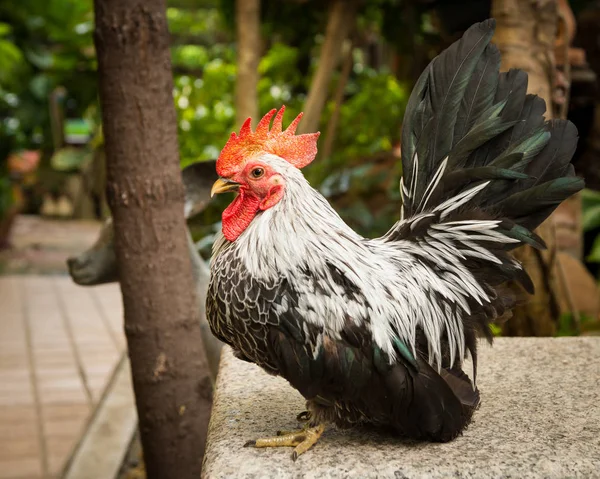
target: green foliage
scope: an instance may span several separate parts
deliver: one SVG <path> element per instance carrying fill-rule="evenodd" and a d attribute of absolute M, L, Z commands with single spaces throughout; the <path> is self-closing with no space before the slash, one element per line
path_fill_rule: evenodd
<path fill-rule="evenodd" d="M 600 192 L 589 189 L 584 189 L 581 194 L 582 200 L 583 214 L 582 223 L 584 231 L 589 231 L 600 227 Z"/>
<path fill-rule="evenodd" d="M 586 259 L 588 262 L 595 263 L 600 263 L 600 235 L 598 235 L 595 239 L 591 249 L 590 253 Z"/>
<path fill-rule="evenodd" d="M 502 335 L 502 329 L 499 325 L 495 324 L 491 324 L 490 326 L 490 330 L 491 330 L 493 336 L 497 337 Z"/>
<path fill-rule="evenodd" d="M 23 61 L 23 54 L 17 46 L 8 39 L 13 29 L 7 23 L 0 23 L 0 84 L 4 85 L 12 83 L 12 78 L 18 71 L 19 67 Z"/>
<path fill-rule="evenodd" d="M 173 63 L 193 69 L 206 64 L 209 60 L 209 53 L 206 47 L 199 45 L 182 45 L 173 48 L 172 55 Z"/>
<path fill-rule="evenodd" d="M 50 160 L 52 166 L 54 170 L 59 171 L 70 172 L 78 170 L 83 165 L 85 161 L 89 159 L 90 152 L 85 149 L 70 147 L 67 147 L 56 150 Z"/>
<path fill-rule="evenodd" d="M 563 313 L 559 318 L 559 322 L 556 334 L 556 336 L 560 337 L 567 336 L 577 336 L 578 334 L 576 330 L 573 325 L 574 323 L 573 317 L 571 313 Z"/>
<path fill-rule="evenodd" d="M 600 230 L 600 192 L 589 189 L 585 189 L 581 191 L 582 207 L 582 224 L 584 232 L 591 232 Z M 600 321 L 596 318 L 592 318 L 582 314 L 580 320 L 580 326 L 576 327 L 575 321 L 571 314 L 565 314 L 561 316 L 557 333 L 558 336 L 574 336 L 584 332 L 600 331 Z M 587 263 L 600 263 L 600 235 L 597 235 L 588 256 L 585 258 Z"/>
<path fill-rule="evenodd" d="M 407 92 L 390 73 L 378 73 L 372 70 L 364 70 L 350 85 L 349 92 L 352 96 L 342 105 L 340 126 L 337 139 L 338 144 L 343 150 L 344 157 L 353 157 L 391 150 L 394 142 L 399 139 L 400 129 L 405 106 L 408 98 Z M 343 160 L 341 151 L 335 154 L 338 162 Z M 334 108 L 330 103 L 327 110 Z"/>
<path fill-rule="evenodd" d="M 176 37 L 184 35 L 189 39 L 196 37 L 206 38 L 222 27 L 222 20 L 221 16 L 216 8 L 204 8 L 200 5 L 196 5 L 193 9 L 184 9 L 171 7 L 167 8 L 167 17 L 170 33 Z"/>
<path fill-rule="evenodd" d="M 279 109 L 282 105 L 286 105 L 285 121 L 289 122 L 299 114 L 303 107 L 304 96 L 295 94 L 298 89 L 304 88 L 307 79 L 297 74 L 295 67 L 299 52 L 298 48 L 288 46 L 281 43 L 274 43 L 262 58 L 258 67 L 260 75 L 258 86 L 258 100 L 261 113 L 265 113 L 274 108 Z"/>
<path fill-rule="evenodd" d="M 364 66 L 359 55 L 357 55 L 353 77 L 346 89 L 347 99 L 341 106 L 334 151 L 330 158 L 320 158 L 306 170 L 306 177 L 316 186 L 321 185 L 321 192 L 332 199 L 341 217 L 360 233 L 366 236 L 382 235 L 398 219 L 400 202 L 398 186 L 401 174 L 401 167 L 399 159 L 391 158 L 380 168 L 373 168 L 372 158 L 382 152 L 389 152 L 399 139 L 401 122 L 408 97 L 408 89 L 399 83 L 394 76 L 386 72 L 377 72 Z M 321 125 L 321 132 L 326 131 L 327 123 L 335 107 L 332 101 L 326 106 Z"/>
<path fill-rule="evenodd" d="M 21 0 L 17 2 L 0 2 L 0 115 L 4 119 L 0 134 L 0 143 L 10 143 L 13 148 L 28 148 L 47 147 L 51 145 L 51 133 L 48 109 L 48 96 L 53 89 L 60 85 L 64 86 L 70 94 L 66 100 L 74 113 L 84 108 L 96 98 L 95 65 L 91 33 L 93 26 L 92 0 Z M 7 151 L 2 151 L 2 156 L 6 155 Z"/>
<path fill-rule="evenodd" d="M 284 83 L 294 87 L 303 81 L 294 70 L 298 55 L 298 49 L 281 43 L 275 43 L 265 55 L 261 59 L 258 69 L 261 76 L 262 84 L 258 86 L 263 94 L 268 86 Z M 289 101 L 289 97 L 284 99 Z"/>
<path fill-rule="evenodd" d="M 557 337 L 572 336 L 577 336 L 581 334 L 581 332 L 588 331 L 595 331 L 600 329 L 600 321 L 596 318 L 594 318 L 585 314 L 580 314 L 580 319 L 579 330 L 576 326 L 576 322 L 571 313 L 565 313 L 560 316 L 556 334 Z"/>
<path fill-rule="evenodd" d="M 8 176 L 0 174 L 0 221 L 4 219 L 7 212 L 12 205 L 14 201 L 13 197 L 12 186 Z"/>
<path fill-rule="evenodd" d="M 182 165 L 184 167 L 196 161 L 216 158 L 222 146 L 227 140 L 228 134 L 233 128 L 235 118 L 234 114 L 232 93 L 235 76 L 235 65 L 215 59 L 205 63 L 203 79 L 193 79 L 188 76 L 182 76 L 175 79 L 175 101 L 177 106 L 180 150 Z"/>
<path fill-rule="evenodd" d="M 94 126 L 92 148 L 98 148 L 103 142 L 97 106 L 96 62 L 93 44 L 93 0 L 23 0 L 0 4 L 0 113 L 4 119 L 0 124 L 0 158 L 17 148 L 43 149 L 59 169 L 71 169 L 81 159 L 65 150 L 54 153 L 48 104 L 49 95 L 62 85 L 66 92 L 58 101 L 69 119 L 89 119 Z M 320 157 L 306 172 L 311 182 L 333 198 L 343 217 L 365 235 L 380 232 L 397 219 L 399 169 L 392 162 L 387 170 L 371 171 L 367 157 L 390 149 L 398 139 L 408 88 L 384 67 L 377 70 L 370 68 L 361 48 L 355 48 L 353 69 L 345 91 L 332 153 L 329 158 Z M 216 158 L 235 126 L 234 88 L 236 79 L 235 0 L 168 0 L 167 16 L 172 37 L 172 60 L 174 75 L 174 101 L 177 114 L 181 165 Z M 285 104 L 287 109 L 285 121 L 289 122 L 302 110 L 313 72 L 317 65 L 328 13 L 327 5 L 320 0 L 293 1 L 263 0 L 261 4 L 261 25 L 265 48 L 259 66 L 258 102 L 261 114 Z M 402 12 L 403 3 L 396 0 L 370 0 L 362 3 L 356 35 L 363 31 L 379 32 L 389 23 L 388 12 Z M 335 106 L 330 100 L 322 114 L 320 148 L 324 145 L 327 126 Z M 375 209 L 371 198 L 375 191 L 384 195 Z M 338 72 L 331 83 L 332 93 L 339 78 Z"/>

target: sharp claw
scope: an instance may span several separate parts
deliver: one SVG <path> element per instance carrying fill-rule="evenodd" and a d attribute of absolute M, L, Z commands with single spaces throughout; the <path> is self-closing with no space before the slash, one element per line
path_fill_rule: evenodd
<path fill-rule="evenodd" d="M 248 447 L 255 446 L 256 444 L 256 440 L 250 440 L 246 442 L 243 447 Z"/>
<path fill-rule="evenodd" d="M 301 422 L 310 420 L 311 416 L 311 415 L 310 411 L 304 411 L 297 415 L 297 421 Z"/>
<path fill-rule="evenodd" d="M 297 461 L 298 455 L 296 451 L 293 451 L 291 455 L 291 458 L 295 463 L 296 459 Z"/>

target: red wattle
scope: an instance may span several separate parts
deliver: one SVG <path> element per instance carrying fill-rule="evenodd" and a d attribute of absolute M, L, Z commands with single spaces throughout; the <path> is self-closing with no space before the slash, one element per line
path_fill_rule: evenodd
<path fill-rule="evenodd" d="M 222 212 L 222 230 L 226 239 L 232 242 L 236 240 L 240 235 L 249 225 L 259 210 L 261 201 L 255 196 L 245 194 L 242 189 L 234 201 Z"/>

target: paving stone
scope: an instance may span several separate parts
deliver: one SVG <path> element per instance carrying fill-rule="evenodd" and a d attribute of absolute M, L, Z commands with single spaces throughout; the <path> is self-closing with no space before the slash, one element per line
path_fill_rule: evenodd
<path fill-rule="evenodd" d="M 114 478 L 119 470 L 136 429 L 137 417 L 131 379 L 129 360 L 124 360 L 119 365 L 104 398 L 91 422 L 88 432 L 77 449 L 64 475 L 64 479 L 97 479 Z"/>
<path fill-rule="evenodd" d="M 48 470 L 49 474 L 56 476 L 60 474 L 65 466 L 66 462 L 70 456 L 79 439 L 79 434 L 74 434 L 69 436 L 47 436 L 46 439 L 47 448 Z"/>
<path fill-rule="evenodd" d="M 65 261 L 68 256 L 82 251 L 95 241 L 100 225 L 46 220 L 33 217 L 19 217 L 12 236 L 13 250 L 0 252 L 0 261 L 5 267 L 2 271 L 36 272 L 57 272 L 63 276 L 11 275 L 0 276 L 0 440 L 15 441 L 12 449 L 42 442 L 48 451 L 47 462 L 50 470 L 43 471 L 41 451 L 34 457 L 0 459 L 0 479 L 56 477 L 78 441 L 92 410 L 83 382 L 92 380 L 94 397 L 99 398 L 125 346 L 121 298 L 118 284 L 107 284 L 94 289 L 75 286 L 67 275 Z M 45 437 L 39 438 L 40 429 L 44 431 Z"/>
<path fill-rule="evenodd" d="M 43 416 L 46 421 L 63 421 L 67 422 L 75 418 L 81 418 L 79 417 L 87 418 L 91 412 L 91 407 L 87 401 L 83 401 L 79 402 L 71 402 L 67 404 L 50 404 L 42 406 Z"/>
<path fill-rule="evenodd" d="M 0 423 L 7 429 L 13 427 L 13 424 L 28 421 L 37 421 L 37 416 L 36 407 L 20 404 L 15 406 L 5 407 L 0 408 Z"/>
<path fill-rule="evenodd" d="M 270 376 L 254 365 L 235 359 L 229 348 L 224 348 L 213 406 L 203 475 L 206 479 L 223 478 L 406 478 L 518 478 L 600 478 L 600 338 L 499 338 L 492 349 L 482 343 L 478 379 L 483 402 L 465 434 L 450 443 L 438 444 L 410 442 L 365 429 L 327 430 L 316 446 L 293 463 L 290 448 L 242 448 L 247 440 L 273 435 L 278 430 L 291 430 L 299 426 L 294 417 L 305 408 L 304 399 L 283 379 Z"/>
<path fill-rule="evenodd" d="M 25 394 L 10 393 L 6 393 L 2 392 L 0 395 L 0 408 L 21 405 L 27 406 L 36 404 L 33 395 L 29 393 Z"/>
<path fill-rule="evenodd" d="M 0 438 L 0 461 L 6 459 L 14 459 L 26 457 L 36 457 L 39 453 L 39 442 L 36 436 L 31 436 L 29 437 L 24 437 L 8 439 L 4 437 Z"/>
<path fill-rule="evenodd" d="M 2 439 L 10 441 L 15 440 L 29 438 L 34 438 L 37 442 L 38 432 L 37 417 L 34 408 L 31 406 L 32 414 L 30 420 L 18 420 L 6 421 L 0 418 L 0 423 L 3 427 L 2 432 Z"/>
<path fill-rule="evenodd" d="M 87 416 L 83 417 L 75 417 L 71 416 L 70 418 L 51 421 L 46 419 L 44 422 L 44 433 L 50 442 L 53 438 L 60 437 L 70 437 L 68 438 L 78 437 L 82 431 L 86 423 Z"/>
<path fill-rule="evenodd" d="M 5 460 L 0 460 L 0 479 L 27 479 L 42 478 L 42 465 L 40 459 L 37 457 L 28 457 L 26 458 L 13 458 Z"/>

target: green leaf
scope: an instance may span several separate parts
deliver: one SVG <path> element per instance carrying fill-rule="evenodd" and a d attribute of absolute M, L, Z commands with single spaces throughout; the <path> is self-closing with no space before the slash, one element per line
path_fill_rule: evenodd
<path fill-rule="evenodd" d="M 298 55 L 298 49 L 280 43 L 276 43 L 259 62 L 258 70 L 261 75 L 265 75 L 271 73 L 294 73 L 294 69 Z"/>
<path fill-rule="evenodd" d="M 8 177 L 4 177 L 0 176 L 0 220 L 2 219 L 8 210 L 12 205 L 14 201 L 12 186 L 10 181 Z"/>
<path fill-rule="evenodd" d="M 26 51 L 26 56 L 30 62 L 40 69 L 45 69 L 49 68 L 53 65 L 54 61 L 54 57 L 52 53 L 48 51 L 44 51 L 42 48 L 38 50 L 30 50 Z"/>
<path fill-rule="evenodd" d="M 589 231 L 600 227 L 600 204 L 589 208 L 583 211 L 582 221 L 583 231 Z"/>
<path fill-rule="evenodd" d="M 560 315 L 556 335 L 557 337 L 572 336 L 576 336 L 578 335 L 577 331 L 574 326 L 574 322 L 573 317 L 571 313 L 565 313 Z"/>
<path fill-rule="evenodd" d="M 586 188 L 581 191 L 581 195 L 584 202 L 587 201 L 592 201 L 598 203 L 600 203 L 600 191 L 598 191 L 588 188 Z"/>
<path fill-rule="evenodd" d="M 71 171 L 80 168 L 89 157 L 89 152 L 80 148 L 66 147 L 55 152 L 50 161 L 52 168 L 58 171 Z"/>
<path fill-rule="evenodd" d="M 15 45 L 12 42 L 4 40 L 0 40 L 0 83 L 9 83 L 14 84 L 17 80 L 12 76 L 15 76 L 16 70 L 23 61 L 23 56 L 21 50 Z"/>
<path fill-rule="evenodd" d="M 596 191 L 591 189 L 586 188 L 581 191 L 582 207 L 584 211 L 590 208 L 600 205 L 600 191 Z"/>
<path fill-rule="evenodd" d="M 31 91 L 38 99 L 42 100 L 46 100 L 50 91 L 52 87 L 52 82 L 48 75 L 44 74 L 39 74 L 31 79 L 30 86 Z"/>
<path fill-rule="evenodd" d="M 11 33 L 12 29 L 11 26 L 6 23 L 0 23 L 0 37 L 3 36 L 5 36 Z"/>
<path fill-rule="evenodd" d="M 502 330 L 500 326 L 496 324 L 491 324 L 490 327 L 491 333 L 492 331 L 493 336 L 501 336 Z"/>
<path fill-rule="evenodd" d="M 202 68 L 210 59 L 206 48 L 202 46 L 192 45 L 183 45 L 172 49 L 173 64 L 194 68 Z"/>
<path fill-rule="evenodd" d="M 599 263 L 600 263 L 600 235 L 598 235 L 595 240 L 593 244 L 592 249 L 590 253 L 586 259 L 588 262 Z"/>

